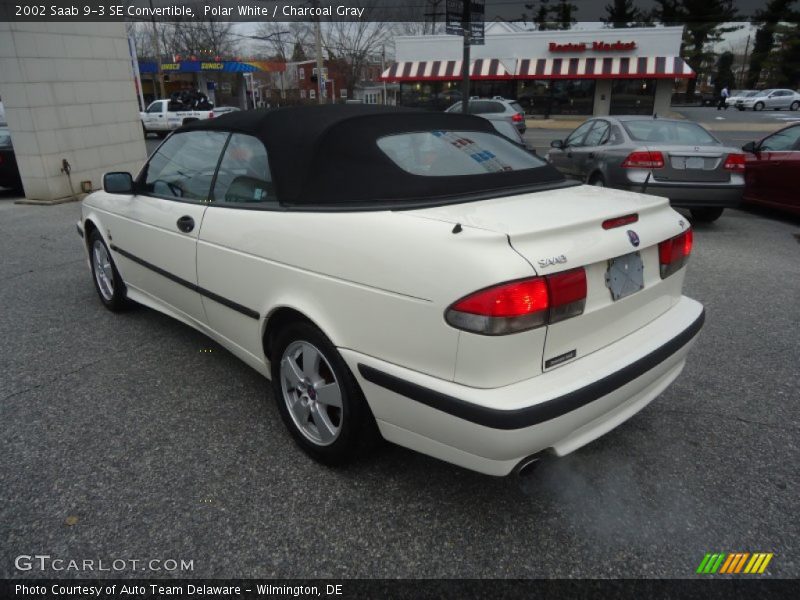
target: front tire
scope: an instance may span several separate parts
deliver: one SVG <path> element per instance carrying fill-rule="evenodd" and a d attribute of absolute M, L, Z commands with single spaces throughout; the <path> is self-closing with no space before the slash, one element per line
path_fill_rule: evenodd
<path fill-rule="evenodd" d="M 97 293 L 105 307 L 114 312 L 124 310 L 128 305 L 125 286 L 114 263 L 108 248 L 98 230 L 94 229 L 89 237 L 89 247 L 90 261 L 93 279 Z"/>
<path fill-rule="evenodd" d="M 761 111 L 764 109 L 765 105 L 764 103 L 759 101 L 760 102 L 755 103 L 754 107 L 753 108 L 754 111 Z"/>
<path fill-rule="evenodd" d="M 790 109 L 790 110 L 794 111 L 798 111 L 796 110 L 800 109 L 800 101 L 795 101 L 791 104 Z"/>
<path fill-rule="evenodd" d="M 702 208 L 693 208 L 690 210 L 693 220 L 704 223 L 710 223 L 716 221 L 723 214 L 724 208 L 710 207 L 706 207 Z"/>
<path fill-rule="evenodd" d="M 335 347 L 319 329 L 306 322 L 295 322 L 285 327 L 276 337 L 271 359 L 273 393 L 283 420 L 297 444 L 315 460 L 332 466 L 345 464 L 371 448 L 379 437 L 373 416 L 354 377 Z"/>

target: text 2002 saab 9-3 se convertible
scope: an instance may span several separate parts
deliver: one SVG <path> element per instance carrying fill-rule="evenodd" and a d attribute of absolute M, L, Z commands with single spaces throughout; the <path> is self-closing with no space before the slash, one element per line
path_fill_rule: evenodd
<path fill-rule="evenodd" d="M 387 440 L 476 471 L 503 476 L 545 450 L 561 457 L 602 435 L 646 406 L 678 376 L 705 315 L 701 304 L 682 295 L 685 268 L 692 246 L 692 230 L 663 198 L 566 182 L 553 167 L 495 132 L 490 122 L 478 117 L 350 105 L 242 112 L 184 126 L 160 145 L 134 181 L 128 173 L 106 174 L 103 190 L 85 198 L 78 228 L 84 238 L 95 285 L 104 305 L 120 310 L 128 299 L 159 310 L 207 334 L 270 379 L 281 416 L 301 448 L 327 464 L 338 464 L 365 450 L 363 441 L 378 432 Z"/>

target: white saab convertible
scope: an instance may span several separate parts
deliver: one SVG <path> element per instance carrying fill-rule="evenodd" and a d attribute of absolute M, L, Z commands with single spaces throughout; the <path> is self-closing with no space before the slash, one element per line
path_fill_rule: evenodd
<path fill-rule="evenodd" d="M 116 311 L 131 300 L 163 312 L 207 334 L 269 379 L 282 417 L 300 446 L 316 459 L 335 465 L 364 450 L 377 431 L 387 440 L 476 471 L 504 476 L 544 451 L 562 456 L 592 441 L 641 410 L 677 377 L 703 321 L 703 306 L 681 294 L 686 265 L 692 246 L 692 230 L 663 198 L 567 183 L 553 167 L 495 132 L 490 122 L 471 116 L 352 106 L 325 106 L 236 113 L 182 127 L 161 144 L 138 175 L 108 173 L 103 190 L 84 199 L 78 230 L 85 240 L 95 286 L 103 304 Z"/>

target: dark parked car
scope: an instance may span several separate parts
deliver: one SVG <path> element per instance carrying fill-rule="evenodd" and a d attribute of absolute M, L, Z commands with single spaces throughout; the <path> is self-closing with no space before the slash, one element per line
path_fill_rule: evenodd
<path fill-rule="evenodd" d="M 5 123 L 0 123 L 0 187 L 5 187 L 19 190 L 23 187 L 16 161 L 11 139 L 10 131 Z"/>
<path fill-rule="evenodd" d="M 725 207 L 735 207 L 740 203 L 744 187 L 745 156 L 737 149 L 725 146 L 700 125 L 687 121 L 638 116 L 591 118 L 577 128 L 564 140 L 553 140 L 547 159 L 566 175 L 594 185 L 647 193 L 669 198 L 673 206 L 689 208 L 695 220 L 710 222 L 720 217 Z"/>
<path fill-rule="evenodd" d="M 741 148 L 746 152 L 746 160 L 744 201 L 764 205 L 784 210 L 800 215 L 800 195 L 797 188 L 797 174 L 800 167 L 800 123 L 796 123 L 778 131 L 757 142 L 750 142 Z"/>

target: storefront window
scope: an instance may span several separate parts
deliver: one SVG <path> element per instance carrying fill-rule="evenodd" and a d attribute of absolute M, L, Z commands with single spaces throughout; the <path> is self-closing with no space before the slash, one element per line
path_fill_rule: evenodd
<path fill-rule="evenodd" d="M 437 111 L 442 111 L 461 100 L 461 94 L 458 82 L 400 82 L 400 105 Z"/>
<path fill-rule="evenodd" d="M 562 80 L 528 80 L 519 82 L 517 99 L 528 114 L 559 115 L 593 115 L 595 86 L 595 81 L 590 79 L 564 79 Z"/>
<path fill-rule="evenodd" d="M 617 79 L 612 82 L 612 91 L 610 105 L 610 114 L 614 115 L 627 114 L 645 114 L 649 115 L 653 113 L 656 84 L 656 79 Z"/>

